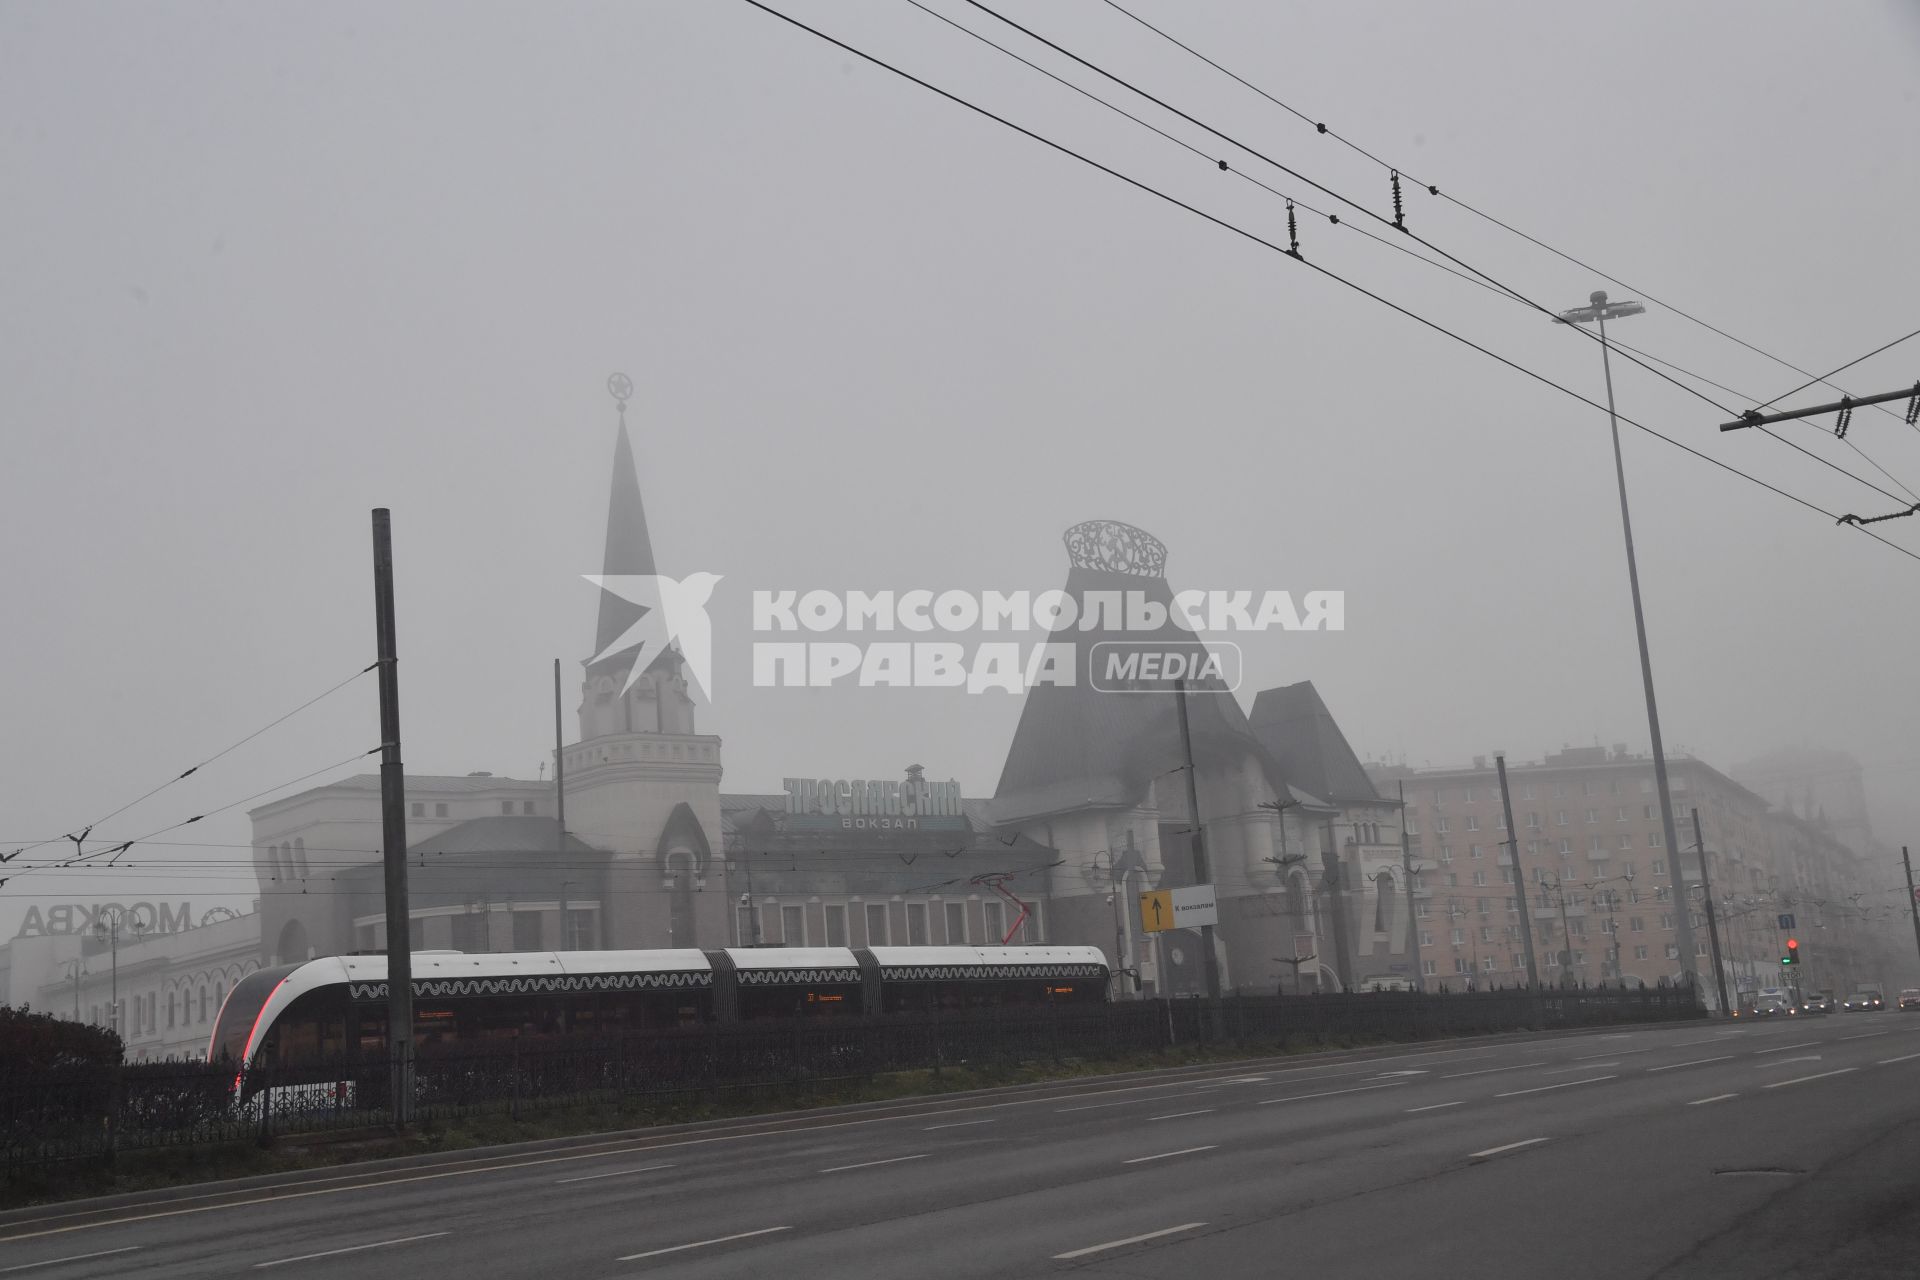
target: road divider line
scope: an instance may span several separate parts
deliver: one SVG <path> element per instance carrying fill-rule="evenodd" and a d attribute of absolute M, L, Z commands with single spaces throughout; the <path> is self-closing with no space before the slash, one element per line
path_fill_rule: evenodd
<path fill-rule="evenodd" d="M 1068 1260 L 1193 1230 L 1206 1226 L 1206 1222 L 1194 1222 L 1103 1243 L 1053 1255 L 1053 1260 Z"/>
<path fill-rule="evenodd" d="M 1573 1061 L 1586 1061 L 1594 1058 L 1615 1057 L 1651 1052 L 1659 1046 L 1649 1046 L 1636 1049 L 1616 1049 L 1609 1053 L 1590 1055 L 1574 1058 Z"/>
<path fill-rule="evenodd" d="M 1754 1069 L 1768 1069 L 1788 1064 L 1806 1062 L 1816 1062 L 1822 1060 L 1820 1055 L 1801 1055 L 1793 1057 L 1778 1059 L 1773 1059 L 1766 1063 L 1751 1064 Z"/>
<path fill-rule="evenodd" d="M 966 1121 L 952 1122 L 925 1127 L 922 1131 L 932 1131 L 957 1127 L 966 1127 L 998 1123 L 999 1117 Z"/>
<path fill-rule="evenodd" d="M 1210 1144 L 1147 1156 L 1131 1158 L 1122 1162 L 1126 1164 L 1130 1164 L 1148 1162 L 1171 1157 L 1217 1149 L 1219 1144 Z"/>
<path fill-rule="evenodd" d="M 353 1253 L 447 1236 L 451 1232 L 441 1231 L 345 1247 L 254 1264 L 256 1269 L 261 1269 L 321 1258 Z"/>
<path fill-rule="evenodd" d="M 641 1252 L 620 1257 L 618 1261 L 632 1261 L 777 1233 L 792 1230 L 792 1226 L 775 1226 L 706 1240 Z"/>
<path fill-rule="evenodd" d="M 1808 1047 L 1821 1043 L 1818 1041 L 1811 1041 L 1779 1046 L 1767 1049 L 1754 1051 L 1754 1056 L 1759 1056 L 1787 1051 L 1793 1049 Z"/>
<path fill-rule="evenodd" d="M 1607 1061 L 1553 1069 L 1542 1074 L 1561 1074 L 1574 1071 L 1595 1070 L 1605 1067 L 1619 1065 L 1618 1061 Z"/>
<path fill-rule="evenodd" d="M 828 1168 L 816 1171 L 821 1174 L 860 1169 L 910 1161 L 929 1157 L 930 1153 L 915 1154 Z"/>
<path fill-rule="evenodd" d="M 1546 1065 L 1542 1062 L 1532 1062 L 1499 1067 L 1489 1068 L 1440 1076 L 1439 1079 L 1454 1079 L 1539 1066 Z"/>
<path fill-rule="evenodd" d="M 1710 1063 L 1731 1060 L 1734 1055 L 1722 1055 L 1719 1056 L 1647 1068 L 1647 1073 L 1652 1073 Z"/>
<path fill-rule="evenodd" d="M 1725 1093 L 1691 1101 L 1686 1105 L 1693 1106 L 1703 1105 L 1730 1099 L 1739 1096 L 1737 1093 Z"/>
<path fill-rule="evenodd" d="M 1920 1058 L 1920 1053 L 1900 1056 L 1879 1061 L 1876 1065 L 1888 1065 Z"/>
<path fill-rule="evenodd" d="M 1550 1138 L 1540 1137 L 1507 1144 L 1469 1154 L 1468 1159 L 1483 1159 L 1508 1152 L 1548 1142 Z"/>
<path fill-rule="evenodd" d="M 1615 1073 L 1607 1075 L 1546 1086 L 1540 1086 L 1527 1089 L 1496 1094 L 1496 1098 L 1503 1098 L 1559 1089 L 1590 1083 L 1594 1083 L 1619 1078 Z"/>
<path fill-rule="evenodd" d="M 1885 1031 L 1875 1031 L 1871 1032 L 1863 1033 L 1840 1037 L 1841 1040 L 1855 1040 L 1865 1038 L 1871 1038 L 1887 1034 L 1889 1034 Z"/>
<path fill-rule="evenodd" d="M 1212 1113 L 1216 1108 L 1207 1108 L 1149 1117 L 1149 1120 L 1161 1120 L 1194 1116 Z"/>
<path fill-rule="evenodd" d="M 673 1168 L 677 1165 L 670 1163 L 654 1165 L 573 1177 L 556 1180 L 555 1185 L 561 1185 L 643 1173 Z"/>
<path fill-rule="evenodd" d="M 1376 1084 L 1310 1094 L 1260 1100 L 1256 1105 L 1265 1105 L 1313 1099 L 1387 1088 L 1400 1087 L 1412 1082 L 1405 1080 L 1398 1080 L 1381 1084 Z"/>
<path fill-rule="evenodd" d="M 1405 1113 L 1409 1114 L 1463 1105 L 1463 1100 L 1433 1104 L 1407 1109 Z"/>
<path fill-rule="evenodd" d="M 106 1257 L 136 1251 L 141 1246 L 126 1246 L 118 1248 L 84 1254 L 44 1260 L 0 1268 L 0 1274 L 8 1274 L 37 1268 Z"/>
<path fill-rule="evenodd" d="M 1850 1073 L 1858 1069 L 1850 1067 L 1771 1083 L 1762 1087 L 1769 1089 Z"/>

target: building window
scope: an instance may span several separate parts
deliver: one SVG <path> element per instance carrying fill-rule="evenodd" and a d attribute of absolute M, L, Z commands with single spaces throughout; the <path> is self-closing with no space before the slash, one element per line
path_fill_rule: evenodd
<path fill-rule="evenodd" d="M 448 805 L 445 803 L 436 803 L 435 808 L 435 813 L 436 817 L 444 818 L 448 816 Z"/>
<path fill-rule="evenodd" d="M 1649 847 L 1656 848 L 1664 847 L 1664 838 L 1662 832 L 1653 832 L 1648 834 L 1648 843 Z"/>
<path fill-rule="evenodd" d="M 514 812 L 512 800 L 504 800 L 500 802 L 502 816 L 511 816 Z"/>
<path fill-rule="evenodd" d="M 1480 930 L 1480 941 L 1484 943 L 1491 943 L 1493 940 L 1493 932 L 1491 926 L 1483 926 Z"/>
<path fill-rule="evenodd" d="M 1667 868 L 1664 859 L 1656 859 L 1652 862 L 1651 869 L 1651 874 L 1656 877 L 1665 876 L 1667 873 Z"/>
<path fill-rule="evenodd" d="M 293 843 L 293 857 L 297 875 L 304 880 L 309 874 L 308 864 L 304 842 L 304 838 L 298 838 Z"/>
<path fill-rule="evenodd" d="M 411 816 L 418 818 L 425 816 L 425 804 L 417 801 L 411 804 Z"/>
<path fill-rule="evenodd" d="M 1483 850 L 1482 846 L 1472 844 L 1469 848 L 1469 856 L 1470 860 L 1480 860 L 1483 856 Z"/>
<path fill-rule="evenodd" d="M 486 952 L 488 948 L 486 932 L 487 916 L 477 911 L 469 911 L 451 917 L 452 934 L 451 939 L 451 949 L 469 954 Z"/>
<path fill-rule="evenodd" d="M 1470 832 L 1479 830 L 1479 824 L 1477 815 L 1470 814 L 1467 818 L 1466 829 Z"/>
<path fill-rule="evenodd" d="M 540 913 L 533 911 L 514 911 L 512 915 L 512 938 L 513 950 L 517 952 L 541 951 L 543 940 L 542 919 Z"/>
<path fill-rule="evenodd" d="M 1417 818 L 1410 814 L 1404 820 L 1403 825 L 1403 829 L 1409 837 L 1414 837 L 1420 834 Z"/>
<path fill-rule="evenodd" d="M 825 907 L 826 945 L 830 947 L 847 947 L 847 907 L 843 904 L 830 904 Z"/>
<path fill-rule="evenodd" d="M 867 903 L 864 910 L 867 946 L 887 945 L 889 940 L 888 912 L 886 903 Z"/>
<path fill-rule="evenodd" d="M 522 809 L 521 811 L 523 815 L 533 815 L 535 811 L 535 806 L 534 802 L 530 800 L 522 801 Z"/>
<path fill-rule="evenodd" d="M 176 1025 L 177 1001 L 177 993 L 169 992 L 167 1026 L 170 1030 Z"/>
<path fill-rule="evenodd" d="M 1564 827 L 1568 825 L 1568 816 L 1565 810 L 1560 810 L 1555 812 L 1555 825 Z"/>
<path fill-rule="evenodd" d="M 983 941 L 985 945 L 1003 945 L 1006 939 L 1005 907 L 1003 903 L 997 900 L 983 902 L 983 913 L 985 920 L 985 937 Z"/>
<path fill-rule="evenodd" d="M 968 941 L 966 904 L 962 902 L 948 902 L 944 904 L 945 926 L 945 940 L 948 945 L 965 945 Z"/>
<path fill-rule="evenodd" d="M 1552 787 L 1552 794 L 1553 798 L 1564 798 L 1566 794 L 1566 788 L 1564 783 L 1555 783 Z"/>
<path fill-rule="evenodd" d="M 1643 793 L 1652 793 L 1654 790 L 1654 780 L 1651 778 L 1643 778 L 1639 780 L 1639 790 Z"/>
<path fill-rule="evenodd" d="M 1514 880 L 1514 869 L 1509 866 L 1500 868 L 1502 883 L 1510 886 Z"/>
<path fill-rule="evenodd" d="M 199 988 L 198 997 L 198 1020 L 201 1024 L 208 1020 L 208 989 L 203 985 Z"/>
<path fill-rule="evenodd" d="M 1455 957 L 1453 962 L 1454 964 L 1454 970 L 1456 974 L 1464 974 L 1468 973 L 1470 968 L 1468 960 L 1463 957 Z"/>
<path fill-rule="evenodd" d="M 1590 808 L 1586 810 L 1586 822 L 1590 824 L 1598 823 L 1599 819 L 1598 810 Z"/>
<path fill-rule="evenodd" d="M 741 904 L 736 907 L 737 944 L 743 946 L 755 945 L 759 940 L 755 935 L 755 916 L 753 904 Z"/>
<path fill-rule="evenodd" d="M 1571 856 L 1574 851 L 1572 841 L 1568 838 L 1562 837 L 1558 843 L 1558 851 L 1564 857 Z"/>
<path fill-rule="evenodd" d="M 1450 934 L 1451 943 L 1456 946 L 1464 944 L 1465 940 L 1465 934 L 1463 929 L 1459 928 L 1453 928 Z"/>
<path fill-rule="evenodd" d="M 1476 886 L 1485 886 L 1488 882 L 1487 873 L 1483 870 L 1475 870 L 1473 873 L 1473 884 Z"/>
<path fill-rule="evenodd" d="M 1435 832 L 1443 834 L 1447 833 L 1449 829 L 1445 815 L 1440 815 L 1436 818 L 1435 827 Z"/>
<path fill-rule="evenodd" d="M 1464 802 L 1469 804 L 1473 803 L 1474 797 L 1474 793 L 1471 787 L 1462 788 L 1462 797 Z"/>
<path fill-rule="evenodd" d="M 1431 918 L 1431 903 L 1424 901 L 1416 902 L 1415 914 L 1417 919 L 1427 919 Z"/>
<path fill-rule="evenodd" d="M 591 950 L 595 947 L 594 913 L 592 909 L 570 909 L 566 913 L 565 931 L 566 943 L 563 949 L 572 951 Z"/>
<path fill-rule="evenodd" d="M 1649 958 L 1649 948 L 1645 945 L 1636 945 L 1634 948 L 1634 958 L 1637 960 L 1645 960 Z"/>
<path fill-rule="evenodd" d="M 1529 812 L 1527 818 L 1527 826 L 1531 829 L 1537 829 L 1541 826 L 1540 817 L 1537 812 Z"/>
<path fill-rule="evenodd" d="M 1665 948 L 1665 952 L 1668 959 L 1677 959 L 1679 954 L 1677 945 L 1672 943 L 1668 943 Z"/>
<path fill-rule="evenodd" d="M 1421 946 L 1426 947 L 1433 945 L 1433 936 L 1430 930 L 1421 930 L 1418 935 Z"/>
<path fill-rule="evenodd" d="M 413 950 L 420 950 L 425 948 L 424 933 L 424 919 L 418 916 L 410 916 L 408 929 L 409 937 L 409 947 Z"/>
<path fill-rule="evenodd" d="M 783 905 L 780 910 L 783 945 L 790 947 L 805 946 L 804 909 L 798 905 Z"/>
<path fill-rule="evenodd" d="M 907 903 L 906 908 L 906 916 L 908 936 L 907 944 L 911 946 L 925 946 L 929 944 L 928 927 L 928 911 L 926 903 Z"/>
<path fill-rule="evenodd" d="M 1433 960 L 1424 960 L 1422 963 L 1422 971 L 1425 976 L 1437 976 L 1437 962 Z"/>

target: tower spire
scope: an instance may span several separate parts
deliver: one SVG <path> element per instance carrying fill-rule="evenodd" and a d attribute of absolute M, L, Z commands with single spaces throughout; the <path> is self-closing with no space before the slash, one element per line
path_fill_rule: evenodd
<path fill-rule="evenodd" d="M 612 473 L 602 574 L 607 575 L 654 575 L 657 571 L 647 525 L 634 456 L 625 419 L 625 408 L 634 388 L 630 379 L 618 372 L 610 377 L 607 385 L 618 406 L 619 424 Z M 598 654 L 617 641 L 644 613 L 643 608 L 610 591 L 602 591 L 593 653 Z M 624 654 L 608 654 L 601 665 L 613 666 Z"/>

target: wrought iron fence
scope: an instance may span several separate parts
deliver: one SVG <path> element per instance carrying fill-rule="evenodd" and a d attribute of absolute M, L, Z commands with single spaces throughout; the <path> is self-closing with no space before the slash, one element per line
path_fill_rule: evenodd
<path fill-rule="evenodd" d="M 802 1105 L 874 1076 L 896 1072 L 1066 1060 L 1103 1061 L 1174 1046 L 1280 1046 L 1289 1042 L 1337 1038 L 1404 1040 L 1516 1030 L 1664 1021 L 1702 1016 L 1690 991 L 1658 989 L 1505 990 L 1443 995 L 1398 992 L 1288 997 L 1235 996 L 1214 1005 L 1198 999 L 1136 1001 L 1086 1008 L 1001 1008 L 952 1013 L 704 1025 L 604 1040 L 505 1039 L 423 1049 L 415 1063 L 413 1114 L 426 1122 L 605 1102 L 664 1115 L 695 1106 Z M 121 1152 L 383 1127 L 391 1120 L 389 1064 L 382 1059 L 288 1067 L 179 1062 L 81 1066 L 29 1077 L 0 1068 L 0 1147 L 7 1176 L 51 1162 L 108 1157 Z"/>

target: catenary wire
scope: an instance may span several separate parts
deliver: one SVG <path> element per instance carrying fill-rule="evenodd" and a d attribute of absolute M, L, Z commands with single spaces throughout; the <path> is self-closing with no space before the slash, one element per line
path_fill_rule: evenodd
<path fill-rule="evenodd" d="M 1754 407 L 1753 412 L 1765 409 L 1794 394 L 1818 383 L 1827 383 L 1833 374 L 1837 374 L 1916 336 L 1920 336 L 1920 328 L 1875 349 L 1840 366 L 1827 374 L 1812 378 L 1796 387 Z"/>

